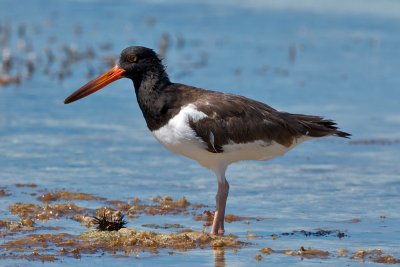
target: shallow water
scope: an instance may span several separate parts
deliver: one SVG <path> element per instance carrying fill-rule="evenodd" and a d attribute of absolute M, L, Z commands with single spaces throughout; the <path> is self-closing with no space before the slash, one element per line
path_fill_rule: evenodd
<path fill-rule="evenodd" d="M 137 257 L 118 257 L 110 255 L 86 255 L 79 260 L 66 257 L 51 264 L 84 266 L 89 264 L 124 266 L 131 263 L 144 266 L 165 265 L 211 265 L 224 263 L 228 266 L 239 266 L 257 262 L 255 257 L 261 247 L 270 247 L 275 250 L 308 247 L 329 251 L 331 255 L 327 258 L 302 259 L 281 254 L 264 255 L 259 264 L 316 266 L 327 265 L 361 265 L 360 261 L 338 256 L 337 249 L 344 248 L 351 253 L 360 249 L 380 249 L 396 258 L 400 257 L 400 216 L 398 212 L 400 187 L 400 141 L 399 75 L 400 13 L 386 11 L 400 9 L 393 1 L 383 1 L 377 9 L 371 1 L 357 9 L 358 1 L 349 1 L 347 10 L 332 0 L 327 8 L 319 5 L 264 4 L 254 1 L 247 5 L 215 4 L 207 2 L 156 1 L 149 3 L 129 1 L 114 3 L 107 1 L 24 1 L 17 5 L 15 1 L 1 0 L 0 5 L 0 24 L 11 26 L 11 38 L 1 49 L 9 47 L 17 65 L 10 73 L 27 72 L 24 61 L 32 57 L 37 68 L 31 78 L 24 78 L 20 84 L 0 87 L 0 187 L 5 188 L 11 195 L 0 197 L 0 219 L 16 219 L 7 208 L 13 203 L 33 201 L 26 190 L 13 186 L 18 183 L 35 183 L 39 190 L 52 191 L 62 189 L 85 192 L 111 199 L 128 200 L 138 197 L 143 200 L 156 195 L 186 196 L 190 202 L 207 204 L 212 210 L 216 188 L 216 180 L 212 173 L 190 160 L 168 152 L 156 142 L 148 131 L 137 104 L 130 80 L 121 80 L 94 95 L 68 106 L 63 105 L 64 98 L 94 75 L 107 69 L 102 56 L 117 56 L 120 50 L 129 45 L 136 44 L 158 48 L 164 32 L 170 35 L 170 43 L 165 59 L 172 80 L 212 89 L 244 95 L 265 102 L 278 109 L 295 113 L 316 114 L 335 119 L 342 129 L 353 134 L 353 141 L 331 138 L 317 140 L 303 144 L 284 156 L 268 162 L 244 162 L 231 165 L 227 174 L 231 187 L 226 213 L 261 218 L 246 224 L 244 220 L 227 224 L 227 232 L 252 243 L 238 251 L 228 250 L 221 254 L 209 249 L 199 249 L 170 255 L 165 251 L 155 255 L 144 253 Z M 170 216 L 142 216 L 128 222 L 128 227 L 145 229 L 144 224 L 178 223 L 197 231 L 203 230 L 202 223 L 182 215 Z M 64 45 L 82 51 L 92 47 L 96 57 L 81 60 L 71 65 L 71 76 L 63 73 Z M 62 226 L 64 232 L 79 234 L 87 231 L 86 227 L 65 219 L 44 223 Z M 319 229 L 343 231 L 346 237 L 329 236 L 281 235 L 300 230 L 315 232 Z M 3 259 L 0 265 L 41 266 L 43 262 Z M 45 74 L 46 63 L 45 48 L 52 49 L 56 61 Z M 19 38 L 16 32 L 25 24 L 25 37 Z M 93 209 L 102 203 L 91 202 L 83 204 Z M 23 38 L 29 48 L 16 48 Z M 259 236 L 250 240 L 245 239 L 248 232 Z M 274 241 L 270 236 L 274 234 L 281 236 Z"/>

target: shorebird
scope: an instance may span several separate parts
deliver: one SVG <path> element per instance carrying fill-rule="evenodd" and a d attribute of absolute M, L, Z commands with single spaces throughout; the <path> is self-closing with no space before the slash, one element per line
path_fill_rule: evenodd
<path fill-rule="evenodd" d="M 81 87 L 65 99 L 64 103 L 67 104 L 87 96 L 104 87 L 108 84 L 121 78 L 128 78 L 132 80 L 135 90 L 137 101 L 150 131 L 159 142 L 171 151 L 185 156 L 194 160 L 215 173 L 218 184 L 218 188 L 216 196 L 216 205 L 211 234 L 224 234 L 224 228 L 225 208 L 229 190 L 229 185 L 225 175 L 227 167 L 234 162 L 246 160 L 268 160 L 283 154 L 306 140 L 327 136 L 335 136 L 347 138 L 351 135 L 338 129 L 335 122 L 318 116 L 314 116 L 281 112 L 263 103 L 242 96 L 202 89 L 187 85 L 171 82 L 162 61 L 156 53 L 151 49 L 139 46 L 132 46 L 123 50 L 116 65 L 108 71 Z"/>

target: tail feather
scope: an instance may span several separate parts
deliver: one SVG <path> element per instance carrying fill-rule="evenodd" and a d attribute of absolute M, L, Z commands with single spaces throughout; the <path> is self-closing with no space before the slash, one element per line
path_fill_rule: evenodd
<path fill-rule="evenodd" d="M 351 134 L 339 130 L 336 123 L 334 121 L 327 119 L 322 118 L 324 117 L 306 115 L 300 114 L 290 114 L 293 116 L 292 118 L 299 122 L 303 128 L 304 134 L 313 137 L 318 137 L 329 136 L 329 135 L 346 138 L 350 138 Z"/>

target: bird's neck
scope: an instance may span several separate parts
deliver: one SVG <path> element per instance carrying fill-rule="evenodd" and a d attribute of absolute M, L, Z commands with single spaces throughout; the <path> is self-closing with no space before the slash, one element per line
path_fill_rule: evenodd
<path fill-rule="evenodd" d="M 160 122 L 159 121 L 164 105 L 163 100 L 162 102 L 163 97 L 162 97 L 164 89 L 171 83 L 166 72 L 165 72 L 164 68 L 160 66 L 160 68 L 154 69 L 144 73 L 139 78 L 133 79 L 137 100 L 148 126 L 151 131 L 159 127 Z"/>
<path fill-rule="evenodd" d="M 164 68 L 165 67 L 160 64 L 159 66 L 154 66 L 140 73 L 138 73 L 138 76 L 133 77 L 133 81 L 136 93 L 137 94 L 140 92 L 144 92 L 149 90 L 152 91 L 157 89 L 158 87 L 170 82 L 168 75 L 165 70 Z"/>

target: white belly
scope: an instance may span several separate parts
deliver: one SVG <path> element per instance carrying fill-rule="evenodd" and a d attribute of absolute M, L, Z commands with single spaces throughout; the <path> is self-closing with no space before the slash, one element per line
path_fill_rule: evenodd
<path fill-rule="evenodd" d="M 223 153 L 212 153 L 207 150 L 207 144 L 198 137 L 189 125 L 189 117 L 195 122 L 207 116 L 205 113 L 198 111 L 194 105 L 190 104 L 182 108 L 180 112 L 174 117 L 164 126 L 157 130 L 152 132 L 155 138 L 170 151 L 186 156 L 197 161 L 202 165 L 210 169 L 220 168 L 222 166 L 227 166 L 234 162 L 244 160 L 268 160 L 281 155 L 302 142 L 307 138 L 300 138 L 289 147 L 284 146 L 274 141 L 270 142 L 266 142 L 262 140 L 239 144 L 231 142 L 223 147 Z"/>

